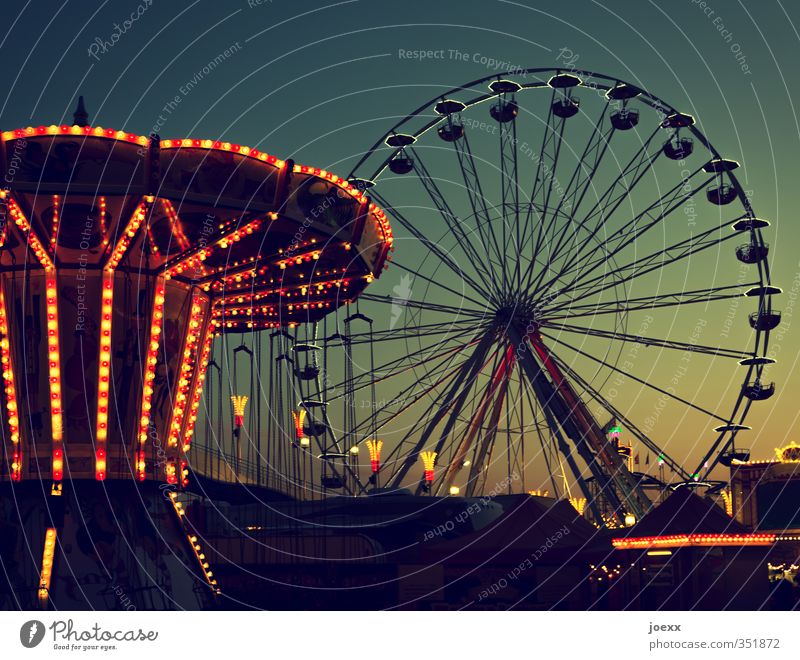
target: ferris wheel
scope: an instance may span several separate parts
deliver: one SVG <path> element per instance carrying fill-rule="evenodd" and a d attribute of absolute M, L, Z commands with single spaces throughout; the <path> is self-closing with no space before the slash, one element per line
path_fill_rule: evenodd
<path fill-rule="evenodd" d="M 673 483 L 707 482 L 715 466 L 748 457 L 740 439 L 750 428 L 744 423 L 752 404 L 772 397 L 776 386 L 767 379 L 769 335 L 781 320 L 771 301 L 781 290 L 771 284 L 763 231 L 770 223 L 757 217 L 735 173 L 738 163 L 719 154 L 698 128 L 694 118 L 630 83 L 586 71 L 530 69 L 468 82 L 428 102 L 390 128 L 359 161 L 348 179 L 384 209 L 393 222 L 396 253 L 389 272 L 359 297 L 359 310 L 373 322 L 368 333 L 349 335 L 350 345 L 369 342 L 374 363 L 357 365 L 345 381 L 328 375 L 322 396 L 332 403 L 346 392 L 353 410 L 346 433 L 362 442 L 381 437 L 380 484 L 383 488 L 470 495 L 504 490 L 512 480 L 538 469 L 556 496 L 602 494 L 611 516 L 642 515 L 651 504 L 642 487 L 659 479 L 648 466 L 668 467 Z M 626 454 L 611 430 L 621 426 L 635 447 Z M 372 402 L 359 412 L 359 391 Z"/>

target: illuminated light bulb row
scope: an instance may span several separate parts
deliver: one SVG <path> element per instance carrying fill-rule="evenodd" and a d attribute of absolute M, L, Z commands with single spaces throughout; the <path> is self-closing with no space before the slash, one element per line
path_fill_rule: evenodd
<path fill-rule="evenodd" d="M 188 257 L 171 268 L 165 273 L 167 279 L 170 279 L 175 276 L 181 274 L 191 268 L 201 268 L 203 261 L 213 252 L 209 249 L 202 250 L 190 257 Z"/>
<path fill-rule="evenodd" d="M 5 141 L 14 139 L 53 135 L 66 135 L 100 137 L 128 142 L 144 146 L 148 145 L 148 137 L 141 136 L 112 129 L 106 129 L 102 127 L 97 127 L 69 125 L 29 127 L 3 132 L 2 134 Z"/>
<path fill-rule="evenodd" d="M 59 222 L 59 199 L 58 195 L 53 195 L 52 213 L 51 236 L 50 242 L 51 246 L 51 251 L 54 252 L 55 250 L 57 238 Z"/>
<path fill-rule="evenodd" d="M 232 244 L 240 241 L 245 237 L 252 234 L 260 227 L 260 220 L 255 220 L 242 227 L 230 231 L 218 239 L 210 246 L 184 259 L 168 270 L 166 274 L 168 278 L 181 274 L 191 267 L 198 267 L 213 253 L 215 248 L 226 249 Z"/>
<path fill-rule="evenodd" d="M 390 224 L 384 211 L 379 207 L 373 203 L 371 203 L 369 209 L 370 214 L 375 218 L 377 224 L 381 231 L 384 242 L 390 245 L 393 243 L 393 236 Z"/>
<path fill-rule="evenodd" d="M 102 283 L 99 352 L 98 383 L 97 413 L 96 422 L 96 453 L 95 476 L 97 480 L 104 480 L 106 476 L 106 455 L 105 448 L 108 435 L 108 422 L 111 360 L 113 295 L 114 289 L 114 271 L 108 268 L 103 274 Z"/>
<path fill-rule="evenodd" d="M 288 311 L 293 311 L 301 309 L 305 310 L 317 308 L 317 309 L 321 309 L 330 307 L 330 303 L 324 303 L 320 302 L 318 303 L 304 303 L 300 305 L 295 304 L 293 305 L 291 304 L 287 306 Z"/>
<path fill-rule="evenodd" d="M 146 217 L 147 211 L 147 207 L 146 203 L 140 203 L 137 207 L 127 225 L 110 256 L 106 265 L 107 270 L 113 270 L 118 266 L 127 250 L 133 238 Z"/>
<path fill-rule="evenodd" d="M 39 598 L 42 605 L 45 606 L 49 598 L 49 592 L 51 583 L 56 542 L 56 528 L 47 528 L 45 535 L 43 554 L 38 593 Z"/>
<path fill-rule="evenodd" d="M 334 287 L 347 289 L 350 283 L 350 278 L 342 279 L 319 281 L 312 284 L 299 284 L 292 287 L 288 286 L 263 290 L 248 294 L 242 295 L 238 293 L 233 293 L 221 299 L 222 302 L 233 301 L 238 302 L 258 300 L 277 295 L 281 297 L 298 297 L 307 295 L 309 287 L 316 289 L 318 292 L 323 293 L 322 288 L 331 289 Z M 247 289 L 252 291 L 251 286 Z"/>
<path fill-rule="evenodd" d="M 244 290 L 251 291 L 253 286 L 246 280 L 253 278 L 255 274 L 255 270 L 250 270 L 220 278 L 215 281 L 211 287 L 214 291 L 224 290 L 236 292 L 240 290 Z M 338 269 L 334 268 L 328 271 L 315 271 L 315 277 L 322 277 L 334 276 L 341 274 L 336 280 L 331 280 L 331 282 L 337 285 L 342 282 L 349 283 L 349 278 L 345 280 L 346 268 Z M 271 278 L 264 283 L 273 284 L 285 282 L 283 277 L 282 277 L 277 279 Z M 280 289 L 275 289 L 261 294 L 261 296 L 278 291 Z M 239 284 L 245 282 L 241 287 L 231 286 L 233 284 Z M 298 277 L 303 278 L 305 273 L 298 273 Z"/>
<path fill-rule="evenodd" d="M 138 438 L 139 448 L 136 461 L 137 477 L 138 481 L 144 481 L 146 477 L 146 467 L 144 447 L 148 439 L 152 405 L 152 399 L 154 391 L 153 385 L 158 359 L 158 354 L 162 333 L 164 314 L 165 292 L 164 278 L 158 278 L 156 282 L 151 319 L 150 333 L 143 375 L 143 386 Z"/>
<path fill-rule="evenodd" d="M 259 311 L 263 313 L 274 312 L 278 309 L 274 306 L 266 305 L 260 305 L 251 303 L 249 306 L 251 309 Z M 246 302 L 244 296 L 238 296 L 235 300 L 231 298 L 231 304 L 226 308 L 230 309 L 234 307 L 233 303 L 243 304 Z M 221 309 L 215 309 L 214 312 L 215 316 L 220 316 L 222 311 Z"/>
<path fill-rule="evenodd" d="M 262 257 L 255 255 L 233 261 L 228 261 L 216 267 L 209 267 L 205 269 L 205 274 L 235 273 L 231 276 L 252 277 L 257 274 L 260 275 L 265 275 L 268 270 L 266 266 L 257 269 L 250 266 Z M 233 273 L 240 268 L 244 269 L 240 272 Z"/>
<path fill-rule="evenodd" d="M 437 453 L 433 451 L 425 451 L 420 453 L 420 458 L 423 464 L 425 481 L 429 483 L 433 482 L 435 477 L 434 470 Z"/>
<path fill-rule="evenodd" d="M 583 515 L 588 500 L 584 497 L 570 497 L 569 502 L 576 510 L 580 515 Z"/>
<path fill-rule="evenodd" d="M 196 424 L 209 362 L 214 336 L 214 324 L 209 323 L 202 344 L 200 359 L 197 366 L 198 372 L 191 401 L 191 405 L 186 429 L 184 435 L 184 440 L 183 449 L 184 453 L 189 451 Z"/>
<path fill-rule="evenodd" d="M 174 236 L 182 250 L 188 250 L 191 246 L 190 242 L 183 231 L 180 220 L 170 199 L 162 199 L 163 206 L 170 224 L 172 236 Z"/>
<path fill-rule="evenodd" d="M 293 255 L 290 259 L 279 261 L 278 265 L 281 270 L 285 270 L 289 266 L 294 266 L 301 265 L 304 263 L 308 263 L 319 260 L 322 253 L 322 250 L 314 250 L 314 251 L 299 255 Z"/>
<path fill-rule="evenodd" d="M 194 361 L 196 356 L 201 329 L 203 307 L 198 296 L 193 297 L 186 339 L 179 372 L 178 381 L 168 442 L 168 446 L 177 448 L 183 424 Z"/>
<path fill-rule="evenodd" d="M 365 196 L 363 192 L 351 184 L 345 179 L 325 170 L 319 168 L 315 168 L 302 165 L 295 165 L 293 169 L 293 173 L 300 173 L 310 175 L 327 180 L 346 192 L 352 197 L 359 201 L 363 200 Z"/>
<path fill-rule="evenodd" d="M 265 306 L 250 306 L 241 308 L 232 307 L 216 310 L 213 316 L 218 319 L 222 318 L 229 319 L 236 317 L 251 317 L 256 315 L 275 316 L 280 316 L 280 312 L 274 308 Z M 330 302 L 320 302 L 318 303 L 292 304 L 287 306 L 288 311 L 293 311 L 303 309 L 317 309 L 330 308 Z"/>
<path fill-rule="evenodd" d="M 157 244 L 153 233 L 152 228 L 150 222 L 146 226 L 147 239 L 153 254 L 157 255 L 161 254 Z"/>
<path fill-rule="evenodd" d="M 257 312 L 274 314 L 277 310 L 274 306 L 262 305 L 254 302 L 246 305 L 224 304 L 220 305 L 214 310 L 213 314 L 215 318 L 227 318 L 233 316 L 246 316 Z M 295 297 L 305 297 L 309 299 L 305 303 L 289 303 L 286 308 L 290 310 L 303 308 L 307 309 L 309 306 L 319 308 L 330 307 L 330 301 L 324 299 L 317 302 L 311 300 L 314 295 L 302 290 L 294 292 L 276 292 L 282 297 L 288 298 Z M 322 291 L 318 289 L 315 294 L 320 297 L 328 293 L 328 291 Z M 344 292 L 348 290 L 347 287 L 343 287 Z"/>
<path fill-rule="evenodd" d="M 109 241 L 107 237 L 107 220 L 106 199 L 103 195 L 99 198 L 100 216 L 100 227 L 103 238 L 103 245 L 108 245 Z"/>
<path fill-rule="evenodd" d="M 49 268 L 45 270 L 46 294 L 46 320 L 48 351 L 48 376 L 50 396 L 51 432 L 53 445 L 52 476 L 54 481 L 61 481 L 63 477 L 63 428 L 60 355 L 56 272 L 54 268 Z"/>
<path fill-rule="evenodd" d="M 16 202 L 13 198 L 8 198 L 8 209 L 11 216 L 15 223 L 27 236 L 27 240 L 30 247 L 39 262 L 45 269 L 54 268 L 54 264 L 49 255 L 39 240 L 38 236 L 34 233 L 29 222 Z"/>
<path fill-rule="evenodd" d="M 307 412 L 305 408 L 300 408 L 296 411 L 292 411 L 292 416 L 295 428 L 296 438 L 300 441 L 304 436 L 304 425 Z"/>
<path fill-rule="evenodd" d="M 723 500 L 726 513 L 729 517 L 733 517 L 733 501 L 731 492 L 726 489 L 721 490 L 721 495 Z"/>
<path fill-rule="evenodd" d="M 181 483 L 182 487 L 186 488 L 189 484 L 189 477 L 188 462 L 185 460 L 181 460 L 180 463 Z"/>
<path fill-rule="evenodd" d="M 4 384 L 6 420 L 8 424 L 10 438 L 13 447 L 10 469 L 10 477 L 12 481 L 21 481 L 22 458 L 20 448 L 20 434 L 18 405 L 11 352 L 9 327 L 5 299 L 2 287 L 0 285 L 0 363 Z"/>
<path fill-rule="evenodd" d="M 238 242 L 247 235 L 252 235 L 260 226 L 260 220 L 255 220 L 242 227 L 235 230 L 216 241 L 215 245 L 216 245 L 223 249 L 228 248 L 233 242 Z"/>
<path fill-rule="evenodd" d="M 218 327 L 229 329 L 245 327 L 248 328 L 255 328 L 272 329 L 281 327 L 283 324 L 276 322 L 258 322 L 250 321 L 244 322 L 226 321 Z M 297 323 L 289 322 L 286 327 L 292 328 L 296 327 Z"/>
<path fill-rule="evenodd" d="M 213 572 L 211 572 L 208 562 L 196 535 L 192 534 L 188 534 L 188 539 L 209 584 L 213 587 L 215 587 L 215 593 L 220 595 L 221 591 L 217 588 L 217 581 L 213 576 Z"/>
<path fill-rule="evenodd" d="M 316 238 L 311 238 L 306 241 L 296 241 L 290 245 L 290 247 L 286 250 L 279 248 L 277 252 L 280 255 L 287 251 L 295 252 L 302 248 L 308 247 L 308 246 L 316 244 L 317 240 Z"/>
<path fill-rule="evenodd" d="M 166 483 L 171 484 L 177 484 L 177 474 L 176 465 L 174 461 L 168 461 L 165 466 Z M 182 512 L 179 513 L 182 515 Z"/>
<path fill-rule="evenodd" d="M 371 468 L 372 472 L 375 473 L 379 472 L 380 468 L 381 451 L 383 445 L 383 441 L 374 439 L 370 439 L 366 443 L 370 458 Z"/>
<path fill-rule="evenodd" d="M 259 160 L 274 165 L 279 168 L 284 167 L 285 163 L 283 160 L 252 148 L 237 144 L 219 141 L 184 138 L 185 139 L 176 139 L 162 140 L 160 144 L 162 149 L 197 148 L 218 150 L 231 152 Z"/>
<path fill-rule="evenodd" d="M 612 545 L 618 549 L 638 549 L 652 547 L 717 546 L 722 545 L 738 546 L 743 545 L 767 545 L 775 542 L 778 537 L 774 534 L 691 534 L 612 539 Z"/>
<path fill-rule="evenodd" d="M 244 417 L 246 406 L 248 399 L 248 395 L 232 395 L 231 398 L 234 416 L 234 423 L 236 427 L 241 427 L 244 423 Z"/>

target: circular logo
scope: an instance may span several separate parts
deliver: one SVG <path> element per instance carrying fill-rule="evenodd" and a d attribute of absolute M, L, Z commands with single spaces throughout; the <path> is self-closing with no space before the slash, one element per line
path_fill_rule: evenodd
<path fill-rule="evenodd" d="M 45 625 L 40 621 L 34 619 L 23 624 L 20 630 L 20 640 L 23 646 L 27 648 L 34 648 L 43 640 L 45 633 Z"/>

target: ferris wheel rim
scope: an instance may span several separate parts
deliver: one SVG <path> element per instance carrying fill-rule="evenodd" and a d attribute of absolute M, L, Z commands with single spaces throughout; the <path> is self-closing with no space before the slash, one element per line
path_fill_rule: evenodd
<path fill-rule="evenodd" d="M 591 71 L 547 67 L 521 69 L 485 76 L 446 91 L 425 103 L 396 123 L 366 152 L 351 170 L 349 178 L 366 180 L 379 184 L 382 176 L 386 171 L 389 159 L 385 159 L 375 170 L 362 178 L 358 176 L 372 156 L 386 145 L 387 138 L 400 133 L 409 122 L 429 111 L 438 101 L 473 91 L 480 84 L 507 78 L 517 78 L 522 75 L 551 73 L 555 75 L 567 72 L 601 81 L 608 85 L 587 85 L 582 80 L 579 87 L 608 90 L 620 85 L 630 85 L 640 91 L 638 99 L 657 111 L 677 113 L 677 108 L 637 85 L 632 85 L 617 77 Z M 740 391 L 731 413 L 728 426 L 730 435 L 726 446 L 736 438 L 736 423 L 741 426 L 753 402 Z M 738 193 L 738 199 L 744 210 L 743 218 L 756 219 L 749 199 L 735 174 L 729 171 L 724 174 Z M 767 356 L 769 332 L 754 327 L 752 351 L 742 353 L 757 359 L 759 355 Z M 694 123 L 687 128 L 715 161 L 721 159 L 720 153 Z M 429 120 L 408 134 L 416 140 L 432 129 L 446 121 L 447 117 L 443 115 Z M 758 264 L 759 289 L 763 290 L 771 284 L 769 263 L 766 259 Z M 458 97 L 465 110 L 498 96 L 493 90 L 467 100 Z M 749 364 L 742 385 L 747 384 L 753 373 L 760 377 L 762 365 Z M 548 86 L 544 80 L 519 85 L 519 92 Z M 769 303 L 769 296 L 761 292 L 758 302 L 759 310 Z M 750 232 L 760 243 L 765 244 L 759 227 Z M 720 435 L 710 454 L 725 437 L 725 430 Z M 716 464 L 717 460 L 707 469 L 706 478 Z M 399 148 L 389 152 L 396 154 Z"/>

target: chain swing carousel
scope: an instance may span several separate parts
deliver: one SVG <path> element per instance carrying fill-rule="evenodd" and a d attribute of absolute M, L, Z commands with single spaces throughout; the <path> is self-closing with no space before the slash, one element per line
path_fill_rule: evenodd
<path fill-rule="evenodd" d="M 260 459 L 261 396 L 243 399 L 240 382 L 257 391 L 263 382 L 262 348 L 237 350 L 232 364 L 212 355 L 215 336 L 274 331 L 270 338 L 309 384 L 318 376 L 312 341 L 291 346 L 286 329 L 313 324 L 331 311 L 354 300 L 383 271 L 393 239 L 386 217 L 367 195 L 331 173 L 285 161 L 255 149 L 220 141 L 189 139 L 162 140 L 89 125 L 81 99 L 74 124 L 3 131 L 0 151 L 6 186 L 0 193 L 0 347 L 3 361 L 2 438 L 0 525 L 21 531 L 4 541 L 2 561 L 11 582 L 0 593 L 4 607 L 115 608 L 120 603 L 114 587 L 120 585 L 137 608 L 202 607 L 219 589 L 199 542 L 187 525 L 177 494 L 188 485 L 193 465 L 211 472 L 232 468 L 209 450 L 195 457 L 192 448 L 196 427 L 214 436 L 215 419 L 199 419 L 204 396 L 231 401 L 236 442 L 234 474 Z M 328 469 L 344 481 L 349 462 L 337 439 L 320 440 L 321 451 L 338 454 Z M 306 398 L 304 430 L 317 431 L 325 416 Z"/>

